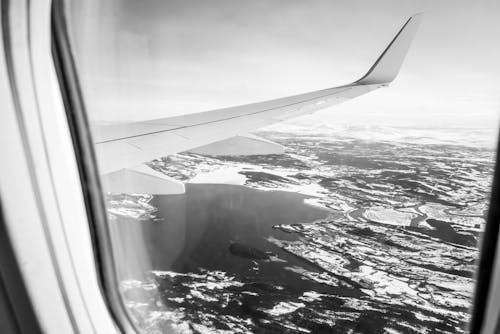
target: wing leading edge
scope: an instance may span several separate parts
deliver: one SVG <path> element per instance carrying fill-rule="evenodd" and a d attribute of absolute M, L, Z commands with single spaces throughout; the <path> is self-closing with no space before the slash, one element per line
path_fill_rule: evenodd
<path fill-rule="evenodd" d="M 272 100 L 239 106 L 179 116 L 140 122 L 113 125 L 93 126 L 94 141 L 100 170 L 102 174 L 116 172 L 164 156 L 193 149 L 240 135 L 264 126 L 306 114 L 338 104 L 389 84 L 397 76 L 421 20 L 422 14 L 416 14 L 408 20 L 366 74 L 360 79 L 351 84 Z"/>

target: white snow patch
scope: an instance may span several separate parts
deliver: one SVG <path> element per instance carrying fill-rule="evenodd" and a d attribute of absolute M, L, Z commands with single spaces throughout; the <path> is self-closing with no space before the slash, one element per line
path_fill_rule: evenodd
<path fill-rule="evenodd" d="M 363 215 L 365 218 L 376 222 L 390 225 L 403 226 L 409 226 L 412 220 L 418 216 L 413 213 L 396 211 L 392 209 L 381 207 L 372 207 L 364 212 Z"/>
<path fill-rule="evenodd" d="M 215 298 L 207 295 L 195 289 L 191 289 L 190 293 L 193 297 L 209 302 L 215 302 L 219 300 Z"/>
<path fill-rule="evenodd" d="M 280 303 L 276 305 L 270 310 L 266 310 L 266 312 L 273 316 L 279 316 L 285 314 L 292 313 L 299 309 L 305 306 L 306 305 L 302 303 L 288 302 L 280 302 Z"/>
<path fill-rule="evenodd" d="M 206 184 L 225 184 L 244 185 L 247 179 L 244 175 L 240 174 L 241 168 L 239 167 L 227 167 L 229 168 L 224 168 L 210 171 L 205 173 L 198 174 L 190 180 L 189 179 L 188 183 Z"/>
<path fill-rule="evenodd" d="M 185 299 L 180 297 L 171 297 L 173 298 L 168 298 L 168 300 L 178 303 L 180 303 L 184 302 Z"/>
<path fill-rule="evenodd" d="M 318 300 L 321 300 L 321 297 L 324 295 L 313 291 L 307 291 L 303 293 L 303 294 L 299 299 L 303 301 L 310 302 Z"/>

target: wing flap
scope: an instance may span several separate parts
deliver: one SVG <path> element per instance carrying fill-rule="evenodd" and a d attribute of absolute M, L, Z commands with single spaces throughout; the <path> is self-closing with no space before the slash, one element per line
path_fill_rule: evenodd
<path fill-rule="evenodd" d="M 213 156 L 234 156 L 257 155 L 284 154 L 284 147 L 281 145 L 257 136 L 247 134 L 243 136 L 240 135 L 216 142 L 190 150 L 189 152 L 197 154 Z"/>
<path fill-rule="evenodd" d="M 177 180 L 171 178 L 161 173 L 156 171 L 145 165 L 141 165 L 133 168 L 121 169 L 121 170 L 106 174 L 102 179 L 103 188 L 105 192 L 118 194 L 119 193 L 135 193 L 160 194 L 170 195 L 175 194 L 185 194 L 185 187 L 183 183 Z"/>

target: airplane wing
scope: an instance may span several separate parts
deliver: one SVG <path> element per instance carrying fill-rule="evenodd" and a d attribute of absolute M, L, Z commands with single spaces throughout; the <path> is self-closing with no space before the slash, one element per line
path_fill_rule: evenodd
<path fill-rule="evenodd" d="M 123 190 L 121 178 L 126 177 L 129 183 L 139 186 L 148 182 L 142 179 L 133 181 L 134 177 L 147 175 L 149 182 L 161 175 L 147 172 L 141 164 L 157 158 L 189 150 L 224 154 L 224 148 L 229 145 L 219 145 L 227 140 L 232 141 L 233 150 L 245 151 L 245 146 L 252 148 L 248 152 L 280 152 L 280 146 L 257 138 L 247 137 L 246 133 L 264 126 L 306 114 L 338 104 L 389 84 L 397 75 L 421 20 L 422 14 L 416 14 L 408 20 L 366 74 L 360 79 L 350 84 L 262 102 L 203 112 L 140 122 L 110 125 L 93 126 L 93 135 L 100 172 L 104 174 L 112 174 L 113 183 L 125 192 L 136 192 L 137 187 L 133 186 Z"/>

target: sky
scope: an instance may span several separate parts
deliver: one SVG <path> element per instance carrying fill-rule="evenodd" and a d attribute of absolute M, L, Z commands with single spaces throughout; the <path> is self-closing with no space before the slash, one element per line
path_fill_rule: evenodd
<path fill-rule="evenodd" d="M 365 73 L 408 18 L 415 13 L 424 12 L 423 21 L 398 77 L 390 86 L 293 122 L 336 124 L 387 125 L 422 127 L 438 127 L 499 128 L 500 107 L 500 0 L 441 0 L 437 1 L 407 0 L 336 1 L 332 0 L 270 0 L 164 1 L 160 0 L 90 1 L 75 1 L 70 9 L 70 29 L 91 119 L 110 122 L 146 120 L 261 101 L 351 83 Z"/>

